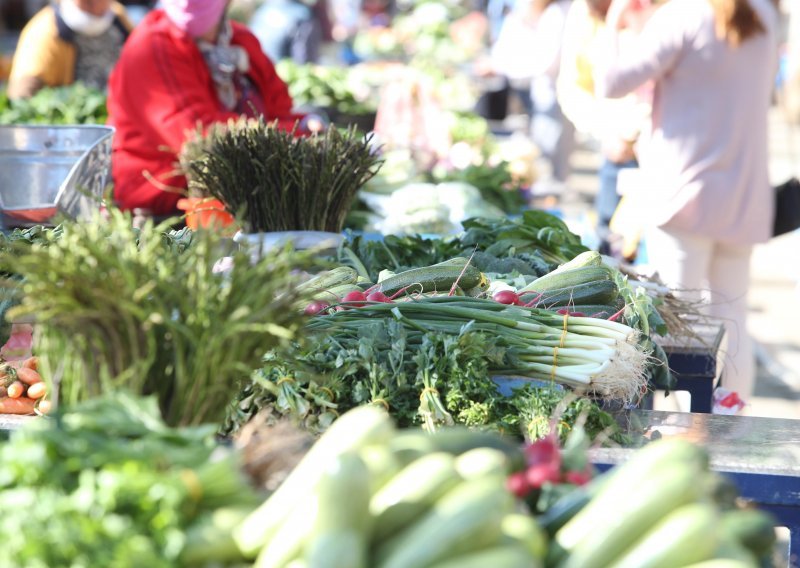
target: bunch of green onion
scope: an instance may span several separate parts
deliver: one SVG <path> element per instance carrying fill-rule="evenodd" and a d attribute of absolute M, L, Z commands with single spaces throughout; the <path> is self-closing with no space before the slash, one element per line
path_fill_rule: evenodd
<path fill-rule="evenodd" d="M 490 371 L 496 376 L 516 376 L 559 383 L 588 395 L 617 400 L 632 401 L 641 395 L 647 384 L 645 372 L 650 355 L 640 347 L 639 332 L 621 323 L 602 319 L 564 315 L 539 309 L 504 305 L 493 301 L 468 297 L 437 296 L 423 298 L 401 303 L 369 303 L 361 307 L 337 311 L 329 315 L 316 315 L 307 326 L 310 331 L 333 334 L 357 332 L 368 318 L 395 318 L 407 327 L 410 342 L 427 331 L 457 334 L 467 324 L 474 330 L 491 334 L 506 351 L 503 357 L 491 357 Z"/>

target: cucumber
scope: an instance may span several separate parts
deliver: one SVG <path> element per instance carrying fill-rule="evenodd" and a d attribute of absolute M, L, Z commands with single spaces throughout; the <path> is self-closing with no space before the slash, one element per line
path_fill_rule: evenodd
<path fill-rule="evenodd" d="M 536 307 L 548 309 L 561 306 L 570 306 L 582 304 L 614 304 L 619 296 L 619 290 L 616 284 L 610 280 L 599 280 L 568 287 L 548 290 L 541 293 L 541 297 L 537 300 Z"/>
<path fill-rule="evenodd" d="M 527 292 L 535 292 L 540 293 L 567 288 L 571 288 L 580 284 L 593 283 L 612 280 L 611 273 L 607 267 L 601 266 L 588 266 L 561 271 L 553 271 L 533 281 L 517 292 L 521 294 Z"/>
<path fill-rule="evenodd" d="M 448 292 L 457 281 L 461 289 L 472 289 L 482 284 L 484 278 L 481 272 L 472 265 L 468 265 L 469 260 L 464 258 L 456 258 L 427 267 L 412 269 L 392 276 L 378 283 L 375 288 L 390 297 L 408 287 L 408 293 L 433 292 L 431 291 Z"/>
<path fill-rule="evenodd" d="M 362 406 L 346 412 L 328 428 L 274 493 L 235 529 L 234 538 L 242 553 L 248 558 L 254 558 L 283 526 L 287 519 L 297 508 L 297 495 L 307 495 L 316 489 L 323 470 L 331 460 L 348 451 L 357 450 L 370 445 L 385 443 L 391 440 L 395 431 L 393 423 L 386 412 L 374 406 Z"/>
<path fill-rule="evenodd" d="M 620 557 L 609 566 L 613 568 L 671 568 L 699 562 L 713 558 L 719 541 L 719 533 L 718 529 L 719 514 L 716 506 L 706 503 L 692 503 L 677 509 L 658 522 L 645 536 L 637 541 Z"/>
<path fill-rule="evenodd" d="M 610 492 L 608 486 L 561 529 L 555 535 L 555 542 L 569 554 L 559 566 L 563 568 L 605 568 L 633 542 L 649 531 L 661 518 L 682 506 L 701 498 L 702 490 L 698 480 L 698 470 L 679 463 L 662 469 L 649 478 L 640 480 L 623 491 Z"/>
<path fill-rule="evenodd" d="M 380 541 L 392 535 L 406 527 L 431 508 L 433 504 L 449 490 L 460 482 L 453 455 L 442 452 L 428 454 L 416 460 L 403 469 L 372 497 L 369 504 L 369 509 L 374 518 L 373 538 Z"/>
<path fill-rule="evenodd" d="M 524 547 L 513 545 L 502 545 L 459 556 L 430 565 L 430 568 L 537 568 L 540 564 Z"/>
<path fill-rule="evenodd" d="M 754 554 L 759 557 L 770 554 L 774 547 L 776 540 L 775 527 L 778 523 L 772 516 L 763 511 L 755 509 L 740 509 L 725 512 L 722 517 L 721 525 L 723 532 L 737 540 L 743 546 Z"/>
<path fill-rule="evenodd" d="M 493 529 L 497 530 L 499 538 L 499 527 L 504 516 L 513 510 L 514 500 L 501 481 L 492 477 L 461 482 L 446 494 L 422 517 L 412 525 L 378 547 L 374 556 L 376 568 L 421 568 L 442 560 L 447 557 L 451 550 L 468 548 L 471 542 Z"/>

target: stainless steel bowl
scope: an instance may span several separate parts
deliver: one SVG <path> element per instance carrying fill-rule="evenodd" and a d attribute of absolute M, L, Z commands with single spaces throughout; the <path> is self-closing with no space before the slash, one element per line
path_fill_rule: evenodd
<path fill-rule="evenodd" d="M 111 145 L 114 129 L 110 127 L 89 125 L 59 126 L 18 125 L 14 126 L 0 126 L 0 210 L 4 227 L 22 227 L 37 224 L 52 225 L 59 213 L 71 219 L 86 218 L 99 209 L 109 175 L 111 155 Z"/>

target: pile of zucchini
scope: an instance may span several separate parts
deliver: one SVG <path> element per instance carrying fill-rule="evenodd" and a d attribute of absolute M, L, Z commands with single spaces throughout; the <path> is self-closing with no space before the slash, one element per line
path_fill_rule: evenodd
<path fill-rule="evenodd" d="M 673 438 L 651 443 L 633 454 L 631 459 L 564 498 L 548 510 L 539 520 L 552 538 L 548 551 L 547 565 L 559 568 L 637 568 L 712 567 L 741 568 L 770 566 L 775 542 L 775 520 L 764 511 L 738 507 L 737 489 L 722 475 L 709 470 L 708 454 L 702 447 L 681 439 Z"/>
<path fill-rule="evenodd" d="M 313 447 L 277 491 L 233 533 L 240 550 L 260 568 L 274 567 L 353 568 L 463 568 L 474 567 L 517 568 L 540 566 L 546 550 L 544 533 L 533 517 L 519 511 L 513 496 L 506 487 L 506 477 L 522 458 L 521 450 L 496 436 L 453 428 L 431 436 L 418 431 L 396 431 L 386 413 L 372 405 L 351 410 L 334 423 Z"/>

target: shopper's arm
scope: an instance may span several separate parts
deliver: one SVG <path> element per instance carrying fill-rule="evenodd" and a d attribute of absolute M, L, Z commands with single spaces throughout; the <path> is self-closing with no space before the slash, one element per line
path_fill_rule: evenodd
<path fill-rule="evenodd" d="M 657 11 L 646 25 L 640 34 L 629 43 L 624 50 L 621 46 L 622 31 L 621 26 L 622 13 L 624 9 L 621 5 L 629 4 L 631 0 L 614 0 L 608 14 L 603 45 L 606 51 L 600 62 L 595 69 L 595 91 L 598 96 L 616 98 L 624 96 L 651 80 L 658 80 L 672 69 L 688 45 L 687 37 L 692 27 L 696 27 L 698 23 L 686 20 L 685 9 L 686 3 L 678 0 L 673 0 Z"/>

